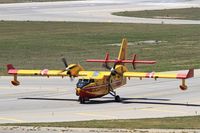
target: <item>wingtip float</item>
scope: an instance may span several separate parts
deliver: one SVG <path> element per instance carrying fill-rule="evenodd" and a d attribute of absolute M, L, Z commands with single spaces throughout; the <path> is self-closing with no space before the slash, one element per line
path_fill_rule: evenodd
<path fill-rule="evenodd" d="M 22 70 L 14 68 L 12 64 L 8 64 L 7 67 L 8 74 L 14 75 L 14 79 L 10 82 L 15 86 L 20 85 L 20 83 L 17 79 L 18 74 L 19 75 L 31 75 L 48 76 L 46 77 L 53 76 L 59 76 L 63 77 L 67 76 L 71 78 L 79 77 L 79 79 L 76 85 L 76 95 L 80 97 L 79 98 L 80 103 L 85 103 L 85 101 L 89 101 L 89 99 L 101 97 L 105 95 L 110 94 L 114 97 L 116 102 L 117 102 L 121 101 L 120 97 L 117 95 L 115 89 L 126 84 L 127 77 L 128 78 L 141 78 L 139 79 L 146 78 L 155 78 L 153 79 L 162 78 L 169 78 L 178 79 L 182 80 L 182 82 L 180 86 L 179 86 L 181 90 L 186 90 L 187 86 L 185 82 L 185 79 L 192 78 L 194 75 L 194 69 L 190 69 L 187 73 L 175 73 L 171 74 L 165 73 L 160 73 L 152 72 L 148 73 L 144 72 L 134 72 L 128 71 L 127 67 L 124 64 L 128 63 L 132 65 L 135 70 L 136 68 L 136 64 L 154 64 L 157 62 L 155 61 L 136 60 L 137 55 L 133 55 L 132 59 L 127 60 L 126 58 L 127 48 L 127 40 L 123 38 L 122 42 L 118 57 L 115 61 L 109 58 L 109 53 L 106 54 L 105 59 L 102 60 L 98 59 L 88 59 L 87 62 L 98 62 L 102 63 L 105 68 L 109 70 L 110 71 L 88 71 L 84 70 L 84 68 L 78 64 L 69 64 L 69 66 L 64 58 L 62 60 L 64 64 L 65 68 L 66 69 L 60 70 L 50 70 L 46 69 L 40 70 Z M 112 67 L 107 64 L 109 63 L 115 63 Z"/>

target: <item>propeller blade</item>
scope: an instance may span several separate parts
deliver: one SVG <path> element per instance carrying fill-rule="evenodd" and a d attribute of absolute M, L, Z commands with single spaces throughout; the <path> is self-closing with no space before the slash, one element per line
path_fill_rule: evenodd
<path fill-rule="evenodd" d="M 62 58 L 62 61 L 67 69 L 68 65 L 67 62 L 65 58 Z"/>
<path fill-rule="evenodd" d="M 110 75 L 109 78 L 109 85 L 108 83 L 109 87 L 109 90 L 112 91 L 113 91 L 112 83 L 111 76 L 113 75 Z"/>
<path fill-rule="evenodd" d="M 66 74 L 68 74 L 70 78 L 70 81 L 73 81 L 73 76 L 71 74 L 70 69 L 72 69 L 74 67 L 68 68 L 68 66 L 67 62 L 65 58 L 62 58 L 62 62 L 64 63 L 65 67 L 66 67 L 64 71 L 66 71 Z"/>
<path fill-rule="evenodd" d="M 111 70 L 111 67 L 106 63 L 105 62 L 102 66 L 109 70 Z"/>
<path fill-rule="evenodd" d="M 136 56 L 138 55 L 134 54 L 133 56 L 133 60 L 132 64 L 134 69 L 136 69 L 135 63 L 136 59 Z"/>
<path fill-rule="evenodd" d="M 68 76 L 69 74 L 70 80 L 71 81 L 75 80 L 74 79 L 74 77 L 72 76 L 70 71 L 67 71 Z"/>
<path fill-rule="evenodd" d="M 70 81 L 73 82 L 74 81 L 74 77 L 70 77 Z"/>
<path fill-rule="evenodd" d="M 113 67 L 115 70 L 115 68 L 117 64 L 117 62 L 115 62 Z"/>

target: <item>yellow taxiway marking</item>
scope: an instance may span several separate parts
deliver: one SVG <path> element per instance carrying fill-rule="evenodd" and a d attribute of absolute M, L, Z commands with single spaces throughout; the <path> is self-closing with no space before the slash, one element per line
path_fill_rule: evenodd
<path fill-rule="evenodd" d="M 27 122 L 25 121 L 13 118 L 5 117 L 0 117 L 0 120 L 3 120 L 16 122 Z"/>

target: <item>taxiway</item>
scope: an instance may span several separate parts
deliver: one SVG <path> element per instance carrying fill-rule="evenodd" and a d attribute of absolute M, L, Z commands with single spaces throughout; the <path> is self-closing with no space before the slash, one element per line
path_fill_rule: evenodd
<path fill-rule="evenodd" d="M 165 19 L 154 19 L 146 18 L 124 17 L 111 15 L 112 12 L 127 11 L 149 10 L 162 9 L 180 8 L 195 7 L 200 7 L 200 0 L 189 0 L 191 1 L 183 0 L 172 0 L 168 1 L 162 0 L 131 0 L 89 0 L 88 1 L 84 1 L 50 2 L 45 2 L 39 3 L 35 2 L 31 3 L 6 4 L 0 4 L 0 20 L 29 21 L 61 21 L 84 22 L 106 22 L 129 23 L 139 23 L 172 24 L 200 24 L 200 20 L 187 20 Z"/>
<path fill-rule="evenodd" d="M 102 98 L 90 100 L 92 101 L 87 104 L 79 104 L 76 97 L 74 88 L 76 85 L 76 81 L 70 82 L 71 80 L 52 77 L 48 79 L 44 77 L 18 77 L 21 82 L 21 86 L 15 87 L 10 84 L 11 76 L 0 76 L 0 123 L 33 122 L 69 121 L 91 120 L 98 119 L 128 119 L 177 116 L 200 115 L 200 93 L 199 89 L 200 83 L 200 74 L 199 70 L 195 72 L 195 78 L 187 80 L 189 89 L 186 91 L 181 91 L 178 87 L 181 81 L 175 80 L 159 79 L 155 81 L 151 79 L 145 79 L 142 81 L 135 79 L 130 80 L 127 85 L 117 90 L 117 94 L 119 94 L 123 100 L 121 103 L 114 102 L 113 97 L 108 95 Z M 184 1 L 186 0 L 167 1 L 153 0 L 114 0 L 93 0 L 89 1 L 56 2 L 38 3 L 1 4 L 0 5 L 0 20 L 15 20 L 24 21 L 28 20 L 35 21 L 63 21 L 86 22 L 109 22 L 132 23 L 149 23 L 182 24 L 200 24 L 200 21 L 186 20 L 178 20 L 134 18 L 114 16 L 110 14 L 112 12 L 130 10 L 139 10 L 173 8 L 200 7 L 200 2 L 197 0 Z"/>
<path fill-rule="evenodd" d="M 122 102 L 118 103 L 115 102 L 112 96 L 108 95 L 104 97 L 96 99 L 92 99 L 88 104 L 80 104 L 77 100 L 78 98 L 75 94 L 74 88 L 76 83 L 76 80 L 72 82 L 67 78 L 58 78 L 52 77 L 48 78 L 44 77 L 18 77 L 22 84 L 16 88 L 10 84 L 11 76 L 0 77 L 0 123 L 33 122 L 69 121 L 93 120 L 108 119 L 126 119 L 149 118 L 164 117 L 179 116 L 200 115 L 200 93 L 199 89 L 200 83 L 200 70 L 195 70 L 195 77 L 187 80 L 189 89 L 186 91 L 181 91 L 179 88 L 180 80 L 164 79 L 158 79 L 158 81 L 154 81 L 153 79 L 145 79 L 141 81 L 138 79 L 132 79 L 123 87 L 117 89 L 117 94 L 119 94 L 123 100 Z"/>

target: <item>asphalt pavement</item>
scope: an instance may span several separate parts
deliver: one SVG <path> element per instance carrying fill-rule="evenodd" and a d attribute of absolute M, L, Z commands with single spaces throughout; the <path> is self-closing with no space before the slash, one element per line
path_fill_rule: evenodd
<path fill-rule="evenodd" d="M 38 2 L 28 3 L 6 4 L 0 4 L 0 20 L 25 21 L 61 21 L 84 22 L 106 22 L 129 23 L 144 23 L 167 24 L 200 24 L 200 20 L 187 20 L 165 19 L 156 19 L 146 18 L 124 17 L 111 15 L 112 12 L 127 11 L 149 10 L 162 9 L 182 8 L 195 7 L 200 7 L 200 0 L 169 0 L 171 1 L 163 0 L 132 0 L 87 0 L 85 1 L 77 1 L 55 2 Z"/>
<path fill-rule="evenodd" d="M 68 78 L 52 77 L 48 78 L 44 77 L 18 77 L 22 84 L 16 87 L 11 85 L 10 81 L 14 77 L 8 76 L 0 77 L 0 123 L 32 122 L 44 122 L 67 121 L 97 120 L 108 119 L 126 119 L 149 118 L 167 117 L 176 116 L 181 116 L 200 115 L 200 93 L 199 89 L 200 83 L 200 70 L 195 71 L 196 77 L 187 80 L 188 90 L 182 91 L 177 87 L 181 84 L 181 80 L 171 79 L 158 79 L 156 82 L 152 79 L 147 79 L 141 80 L 132 78 L 132 79 L 128 81 L 128 84 L 118 89 L 116 94 L 120 95 L 123 101 L 119 103 L 116 103 L 111 95 L 96 99 L 92 99 L 88 104 L 80 104 L 77 99 L 79 98 L 75 95 L 75 89 L 76 80 L 72 82 Z"/>

